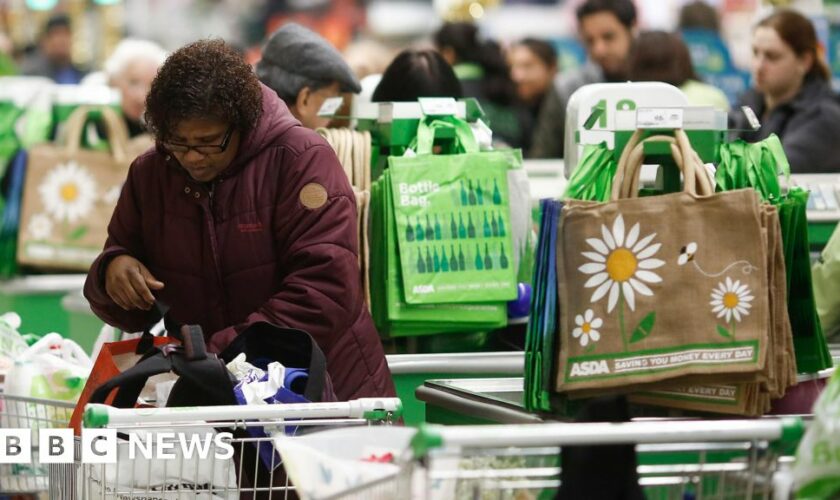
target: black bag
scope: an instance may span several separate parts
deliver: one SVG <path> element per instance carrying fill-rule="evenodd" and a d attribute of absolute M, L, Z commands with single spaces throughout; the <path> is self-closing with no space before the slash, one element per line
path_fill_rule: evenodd
<path fill-rule="evenodd" d="M 268 322 L 261 321 L 252 324 L 238 335 L 219 356 L 225 363 L 229 363 L 241 353 L 245 353 L 248 362 L 264 370 L 269 362 L 278 361 L 285 367 L 304 369 L 308 371 L 308 379 L 302 395 L 311 402 L 328 402 L 337 400 L 327 370 L 325 356 L 315 340 L 306 332 L 297 329 L 281 327 Z"/>
<path fill-rule="evenodd" d="M 90 398 L 90 403 L 104 403 L 113 390 L 118 390 L 111 405 L 117 408 L 133 408 L 142 390 L 149 378 L 155 375 L 172 372 L 179 377 L 173 386 L 166 407 L 237 405 L 233 392 L 233 381 L 224 363 L 214 354 L 207 352 L 201 327 L 196 325 L 185 325 L 180 328 L 182 346 L 170 344 L 157 347 L 148 347 L 139 361 L 132 367 L 107 381 L 95 390 Z"/>

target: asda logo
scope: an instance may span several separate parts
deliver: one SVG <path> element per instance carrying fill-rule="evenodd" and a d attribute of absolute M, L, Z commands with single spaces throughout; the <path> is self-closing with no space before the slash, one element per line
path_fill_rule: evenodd
<path fill-rule="evenodd" d="M 605 374 L 609 374 L 610 372 L 609 366 L 605 360 L 598 361 L 590 361 L 576 362 L 572 363 L 569 377 L 582 377 Z"/>

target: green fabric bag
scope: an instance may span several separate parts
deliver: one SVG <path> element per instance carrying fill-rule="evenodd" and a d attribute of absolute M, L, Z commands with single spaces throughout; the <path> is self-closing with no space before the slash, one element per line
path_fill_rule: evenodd
<path fill-rule="evenodd" d="M 840 226 L 837 227 L 822 252 L 819 259 L 812 267 L 813 286 L 818 315 L 827 335 L 835 334 L 840 328 Z"/>
<path fill-rule="evenodd" d="M 611 192 L 613 178 L 618 167 L 612 151 L 603 142 L 596 145 L 585 145 L 578 165 L 572 173 L 566 188 L 563 198 L 580 200 L 605 202 L 609 200 Z"/>
<path fill-rule="evenodd" d="M 0 78 L 0 180 L 4 180 L 5 192 L 0 193 L 0 273 L 0 279 L 10 278 L 18 273 L 16 254 L 21 199 L 25 172 L 25 162 L 14 172 L 9 172 L 9 167 L 13 160 L 31 145 L 46 141 L 52 126 L 50 114 L 49 87 L 44 78 Z"/>
<path fill-rule="evenodd" d="M 371 240 L 370 275 L 371 282 L 380 286 L 371 286 L 372 315 L 380 334 L 386 337 L 429 335 L 440 333 L 482 331 L 504 326 L 507 320 L 505 305 L 500 303 L 482 304 L 432 304 L 412 305 L 405 302 L 402 284 L 398 246 L 396 238 L 392 207 L 390 174 L 387 169 L 382 177 L 371 186 Z"/>
<path fill-rule="evenodd" d="M 516 281 L 517 271 L 514 267 L 507 174 L 510 164 L 509 155 L 503 152 L 486 152 L 451 155 L 436 155 L 426 154 L 413 157 L 391 157 L 389 161 L 393 206 L 406 302 L 413 304 L 466 303 L 508 301 L 517 298 Z"/>
<path fill-rule="evenodd" d="M 817 311 L 812 280 L 807 227 L 806 209 L 809 193 L 800 188 L 793 187 L 783 194 L 778 175 L 790 176 L 790 167 L 778 137 L 772 135 L 765 140 L 755 143 L 739 141 L 720 145 L 720 162 L 716 171 L 717 190 L 723 191 L 747 188 L 754 188 L 765 201 L 777 207 L 780 220 L 787 276 L 787 290 L 788 312 L 793 332 L 798 372 L 811 373 L 833 366 Z"/>

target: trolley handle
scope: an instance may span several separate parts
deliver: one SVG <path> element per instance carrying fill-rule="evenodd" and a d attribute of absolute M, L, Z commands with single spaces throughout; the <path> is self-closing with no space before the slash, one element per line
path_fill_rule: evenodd
<path fill-rule="evenodd" d="M 86 404 L 83 419 L 83 426 L 87 428 L 96 428 L 126 426 L 146 424 L 180 423 L 202 421 L 232 421 L 257 420 L 339 418 L 354 418 L 370 420 L 380 420 L 390 416 L 395 420 L 401 417 L 403 409 L 399 398 L 362 398 L 345 402 L 277 404 L 271 405 L 241 405 L 162 408 L 140 408 L 122 409 L 100 404 Z"/>
<path fill-rule="evenodd" d="M 485 426 L 460 426 L 451 428 L 435 425 L 423 425 L 412 439 L 411 445 L 415 458 L 424 457 L 431 449 L 447 447 L 520 447 L 552 445 L 557 446 L 582 445 L 677 443 L 740 441 L 769 441 L 780 447 L 796 446 L 805 431 L 804 421 L 799 416 L 781 419 L 661 422 L 588 423 L 529 424 L 518 426 L 489 425 Z"/>

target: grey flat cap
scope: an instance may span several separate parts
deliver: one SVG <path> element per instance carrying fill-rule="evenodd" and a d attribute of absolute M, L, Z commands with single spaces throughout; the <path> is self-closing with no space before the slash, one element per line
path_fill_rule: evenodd
<path fill-rule="evenodd" d="M 257 63 L 256 72 L 261 81 L 273 89 L 284 99 L 293 99 L 301 89 L 310 82 L 338 82 L 342 91 L 356 93 L 361 91 L 360 83 L 339 52 L 328 42 L 318 34 L 296 23 L 287 23 L 271 35 L 263 48 L 261 60 Z"/>

